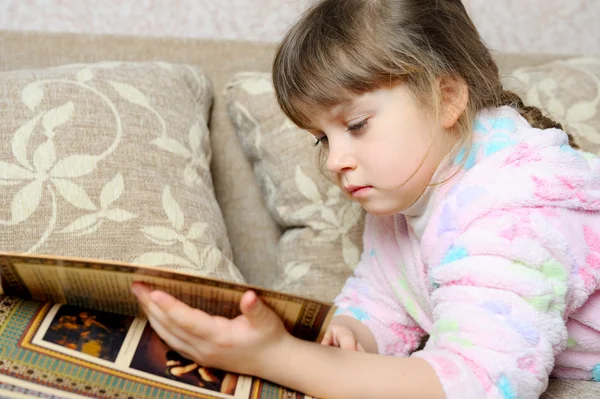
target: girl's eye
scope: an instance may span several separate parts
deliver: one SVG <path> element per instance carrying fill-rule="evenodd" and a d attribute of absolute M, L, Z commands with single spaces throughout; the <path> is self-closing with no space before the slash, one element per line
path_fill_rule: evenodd
<path fill-rule="evenodd" d="M 358 133 L 360 132 L 366 127 L 367 123 L 368 120 L 366 119 L 363 120 L 354 124 L 349 125 L 347 129 L 349 131 L 354 133 Z"/>
<path fill-rule="evenodd" d="M 315 144 L 313 145 L 318 146 L 319 144 L 323 145 L 325 145 L 328 143 L 328 139 L 327 136 L 323 136 L 318 138 L 317 137 Z"/>

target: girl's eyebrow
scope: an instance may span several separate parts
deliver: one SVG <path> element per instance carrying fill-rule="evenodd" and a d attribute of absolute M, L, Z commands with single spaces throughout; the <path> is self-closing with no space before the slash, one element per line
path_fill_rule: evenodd
<path fill-rule="evenodd" d="M 362 98 L 356 98 L 358 99 L 344 101 L 332 107 L 330 111 L 330 115 L 335 119 L 339 119 L 339 118 L 352 112 L 357 108 L 369 100 Z M 318 128 L 307 125 L 304 125 L 300 127 L 304 130 L 318 130 Z"/>
<path fill-rule="evenodd" d="M 334 118 L 338 118 L 344 115 L 346 115 L 356 110 L 360 106 L 368 100 L 361 98 L 351 100 L 340 104 L 332 110 L 332 115 Z"/>

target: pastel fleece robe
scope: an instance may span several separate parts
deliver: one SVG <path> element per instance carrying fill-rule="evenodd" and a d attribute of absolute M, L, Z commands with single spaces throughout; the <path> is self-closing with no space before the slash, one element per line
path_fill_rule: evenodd
<path fill-rule="evenodd" d="M 419 357 L 430 363 L 441 381 L 447 399 L 479 399 L 483 398 L 524 399 L 538 398 L 546 389 L 550 375 L 600 381 L 600 159 L 591 154 L 572 149 L 564 132 L 558 129 L 535 129 L 513 108 L 505 106 L 480 112 L 474 122 L 474 133 L 470 150 L 462 149 L 454 158 L 445 160 L 448 171 L 458 169 L 459 173 L 446 183 L 427 190 L 420 202 L 421 215 L 367 216 L 361 261 L 335 301 L 339 314 L 349 315 L 363 322 L 373 332 L 380 354 Z M 416 350 L 428 335 L 428 340 L 422 349 Z M 439 171 L 434 177 L 447 176 Z"/>

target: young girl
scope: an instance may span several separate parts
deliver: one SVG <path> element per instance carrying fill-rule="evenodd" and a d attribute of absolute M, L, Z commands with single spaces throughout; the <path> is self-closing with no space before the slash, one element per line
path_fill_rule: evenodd
<path fill-rule="evenodd" d="M 282 41 L 274 63 L 274 82 L 280 107 L 293 122 L 312 133 L 323 151 L 325 168 L 339 186 L 368 212 L 361 261 L 335 302 L 339 309 L 321 345 L 298 340 L 287 333 L 278 317 L 250 291 L 241 298 L 241 317 L 227 321 L 190 308 L 163 293 L 137 284 L 133 287 L 155 330 L 172 348 L 202 364 L 261 377 L 321 398 L 377 398 L 520 399 L 538 398 L 547 387 L 549 375 L 600 381 L 600 159 L 579 151 L 561 127 L 502 88 L 496 66 L 459 0 L 322 0 L 307 11 Z"/>

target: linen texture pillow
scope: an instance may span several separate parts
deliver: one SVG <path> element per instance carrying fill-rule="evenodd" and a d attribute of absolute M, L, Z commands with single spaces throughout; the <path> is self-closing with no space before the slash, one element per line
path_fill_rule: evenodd
<path fill-rule="evenodd" d="M 546 114 L 562 124 L 564 129 L 575 136 L 577 141 L 583 150 L 600 155 L 600 57 L 586 56 L 554 61 L 542 65 L 518 68 L 513 70 L 503 80 L 505 87 L 512 89 L 521 95 L 526 105 L 533 105 L 542 109 Z"/>
<path fill-rule="evenodd" d="M 362 234 L 364 226 L 364 212 L 360 206 L 346 198 L 338 187 L 324 176 L 318 166 L 314 141 L 309 134 L 293 125 L 283 114 L 277 104 L 270 75 L 265 73 L 239 73 L 233 77 L 226 87 L 225 92 L 229 115 L 248 158 L 251 162 L 268 209 L 284 233 L 278 242 L 277 255 L 278 276 L 273 276 L 269 288 L 330 301 L 336 296 L 358 262 L 362 248 Z"/>
<path fill-rule="evenodd" d="M 146 63 L 107 62 L 92 64 L 75 64 L 36 70 L 17 70 L 0 73 L 0 186 L 0 247 L 3 251 L 70 256 L 121 261 L 174 268 L 195 274 L 242 282 L 243 278 L 232 262 L 232 255 L 220 209 L 215 199 L 209 167 L 211 157 L 207 119 L 212 100 L 212 87 L 202 71 L 196 67 L 158 62 Z"/>

